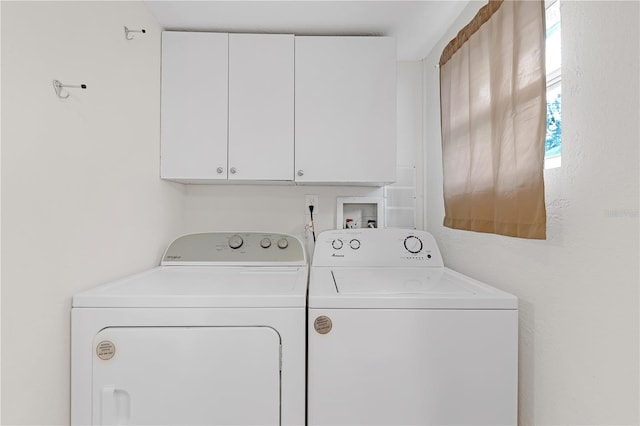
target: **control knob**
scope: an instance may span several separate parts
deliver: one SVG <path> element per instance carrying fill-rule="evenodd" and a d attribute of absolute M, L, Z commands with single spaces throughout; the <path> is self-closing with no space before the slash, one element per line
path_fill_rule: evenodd
<path fill-rule="evenodd" d="M 282 239 L 278 240 L 277 245 L 280 249 L 286 249 L 288 246 L 288 240 L 285 238 L 280 238 Z"/>
<path fill-rule="evenodd" d="M 416 236 L 411 235 L 406 237 L 404 241 L 404 245 L 405 249 L 411 253 L 415 254 L 419 253 L 422 249 L 423 248 L 423 244 L 421 240 Z"/>
<path fill-rule="evenodd" d="M 260 242 L 260 246 L 265 249 L 270 247 L 271 245 L 271 240 L 268 238 L 263 238 Z"/>
<path fill-rule="evenodd" d="M 332 243 L 332 247 L 337 250 L 341 249 L 343 247 L 343 243 L 342 240 L 338 239 L 334 239 Z"/>
<path fill-rule="evenodd" d="M 236 249 L 240 248 L 243 244 L 243 240 L 241 236 L 236 234 L 231 237 L 230 238 L 228 244 L 231 249 Z"/>

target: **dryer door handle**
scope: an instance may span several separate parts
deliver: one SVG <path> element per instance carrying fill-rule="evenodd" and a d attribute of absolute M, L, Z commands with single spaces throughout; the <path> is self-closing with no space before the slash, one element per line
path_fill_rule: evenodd
<path fill-rule="evenodd" d="M 100 417 L 101 421 L 101 425 L 108 426 L 115 426 L 128 425 L 130 418 L 130 398 L 129 393 L 121 389 L 117 389 L 113 386 L 106 386 L 102 388 L 101 397 L 101 412 Z"/>

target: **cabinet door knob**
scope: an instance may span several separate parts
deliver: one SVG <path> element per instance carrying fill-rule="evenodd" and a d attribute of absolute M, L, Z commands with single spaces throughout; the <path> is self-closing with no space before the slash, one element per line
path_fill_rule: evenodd
<path fill-rule="evenodd" d="M 302 176 L 304 175 L 304 171 L 302 170 L 298 170 L 297 174 L 298 176 Z"/>
<path fill-rule="evenodd" d="M 224 170 L 222 167 L 218 167 L 217 169 L 217 173 L 220 174 L 222 174 Z"/>
<path fill-rule="evenodd" d="M 231 167 L 233 168 L 229 168 L 231 169 L 229 170 L 231 174 L 235 174 L 236 172 L 237 171 L 235 167 Z"/>

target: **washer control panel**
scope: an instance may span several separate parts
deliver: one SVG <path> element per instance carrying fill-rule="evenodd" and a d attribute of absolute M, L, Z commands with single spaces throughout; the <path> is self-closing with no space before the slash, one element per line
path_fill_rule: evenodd
<path fill-rule="evenodd" d="M 326 231 L 318 235 L 314 253 L 313 266 L 405 266 L 428 267 L 443 267 L 443 262 L 438 247 L 432 235 L 425 231 L 398 229 L 347 229 Z"/>
<path fill-rule="evenodd" d="M 287 234 L 251 232 L 239 233 L 203 233 L 186 235 L 175 240 L 166 250 L 161 265 L 227 264 L 240 266 L 245 265 L 264 265 L 268 266 L 285 265 L 301 265 L 306 264 L 306 258 L 302 243 L 298 238 Z"/>
<path fill-rule="evenodd" d="M 349 240 L 345 240 L 338 238 L 337 238 L 333 240 L 331 244 L 333 249 L 338 250 L 342 249 L 344 247 L 350 247 L 350 248 L 355 250 L 359 249 L 361 244 L 359 240 L 357 238 L 353 238 Z"/>

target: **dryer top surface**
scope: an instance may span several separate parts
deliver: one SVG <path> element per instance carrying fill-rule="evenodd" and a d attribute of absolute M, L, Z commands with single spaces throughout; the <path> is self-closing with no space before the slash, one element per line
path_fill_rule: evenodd
<path fill-rule="evenodd" d="M 115 307 L 121 308 L 150 307 L 243 308 L 305 307 L 307 283 L 307 266 L 278 267 L 166 266 L 160 266 L 147 271 L 87 290 L 74 296 L 72 304 L 73 308 L 96 307 L 106 308 Z"/>

